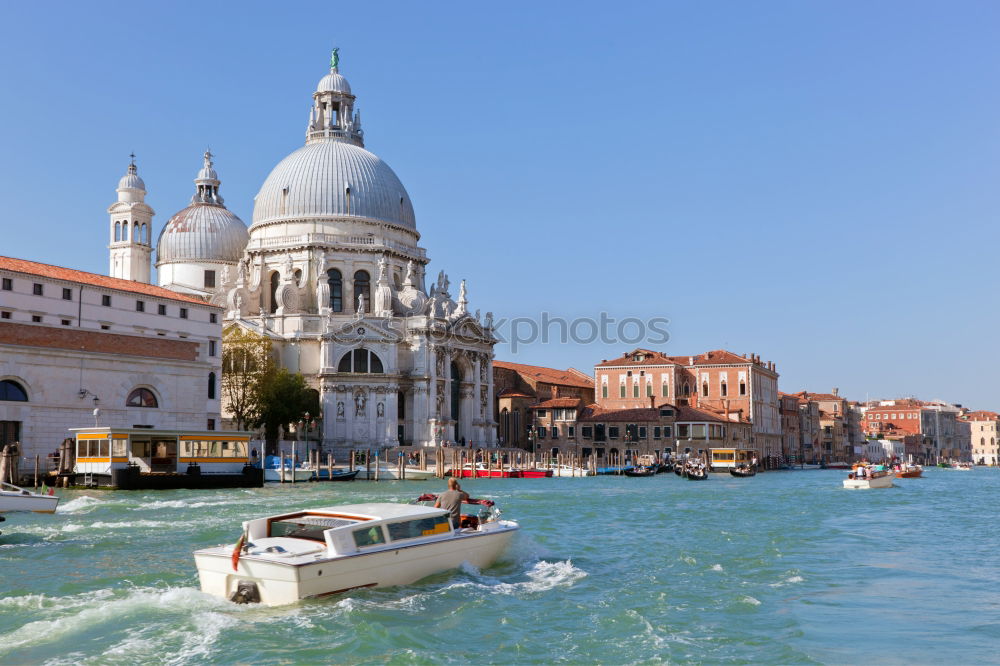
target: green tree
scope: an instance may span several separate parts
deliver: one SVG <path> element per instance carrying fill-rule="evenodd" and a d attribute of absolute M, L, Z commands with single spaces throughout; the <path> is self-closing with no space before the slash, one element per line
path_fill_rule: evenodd
<path fill-rule="evenodd" d="M 275 454 L 281 427 L 288 431 L 289 424 L 304 418 L 306 413 L 315 416 L 320 413 L 319 396 L 317 391 L 309 387 L 301 374 L 288 372 L 285 368 L 272 367 L 258 379 L 255 395 L 255 410 L 253 420 L 249 423 L 253 427 L 264 427 L 267 454 Z"/>
<path fill-rule="evenodd" d="M 259 395 L 261 383 L 268 374 L 272 372 L 275 366 L 272 356 L 272 344 L 270 338 L 237 326 L 231 326 L 223 331 L 222 346 L 222 376 L 221 385 L 224 411 L 228 412 L 236 423 L 238 429 L 253 427 L 258 418 L 260 406 Z"/>

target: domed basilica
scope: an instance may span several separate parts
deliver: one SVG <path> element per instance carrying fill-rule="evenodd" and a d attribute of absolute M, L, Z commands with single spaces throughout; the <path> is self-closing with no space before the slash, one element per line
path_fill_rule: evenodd
<path fill-rule="evenodd" d="M 330 68 L 313 93 L 305 144 L 276 165 L 256 194 L 250 228 L 225 207 L 211 154 L 206 151 L 190 205 L 168 219 L 156 243 L 156 267 L 160 286 L 206 299 L 225 308 L 225 326 L 237 325 L 271 338 L 283 366 L 302 375 L 321 395 L 324 444 L 341 447 L 404 444 L 434 446 L 449 441 L 494 445 L 492 349 L 496 341 L 492 331 L 492 314 L 470 313 L 464 280 L 455 299 L 449 277 L 442 271 L 427 284 L 426 271 L 429 260 L 419 241 L 413 208 L 403 184 L 388 165 L 365 148 L 361 120 L 350 85 L 339 72 L 336 50 Z M 151 208 L 144 203 L 145 187 L 133 163 L 119 185 L 119 200 L 108 210 L 112 218 L 111 275 L 149 282 Z"/>

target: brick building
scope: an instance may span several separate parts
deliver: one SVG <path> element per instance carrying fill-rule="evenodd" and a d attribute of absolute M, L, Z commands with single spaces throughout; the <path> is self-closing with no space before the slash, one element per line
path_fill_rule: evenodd
<path fill-rule="evenodd" d="M 616 359 L 603 361 L 595 366 L 595 389 L 599 404 L 606 409 L 645 408 L 652 398 L 670 404 L 695 407 L 721 415 L 724 421 L 738 422 L 745 419 L 753 424 L 751 447 L 759 451 L 762 456 L 776 458 L 782 455 L 782 432 L 777 385 L 778 374 L 773 362 L 764 362 L 757 355 L 740 356 L 724 350 L 714 350 L 695 356 L 671 356 L 645 349 L 636 349 Z"/>
<path fill-rule="evenodd" d="M 994 466 L 1000 463 L 1000 445 L 998 445 L 998 435 L 1000 435 L 1000 414 L 985 410 L 976 410 L 974 411 L 962 411 L 959 415 L 959 420 L 968 423 L 970 430 L 972 453 L 972 460 L 977 464 Z"/>
<path fill-rule="evenodd" d="M 498 417 L 498 442 L 505 446 L 531 448 L 528 436 L 530 427 L 534 425 L 532 408 L 545 403 L 544 409 L 554 409 L 571 410 L 575 421 L 577 410 L 594 402 L 594 381 L 587 374 L 573 368 L 562 370 L 538 366 L 501 361 L 493 361 L 493 375 L 496 405 L 494 412 Z M 546 404 L 551 400 L 559 400 L 559 406 Z M 561 433 L 565 437 L 566 430 Z"/>

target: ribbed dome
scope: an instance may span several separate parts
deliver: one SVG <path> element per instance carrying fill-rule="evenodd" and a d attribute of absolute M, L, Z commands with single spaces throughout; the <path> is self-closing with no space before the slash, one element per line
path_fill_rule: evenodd
<path fill-rule="evenodd" d="M 316 92 L 338 92 L 351 94 L 351 89 L 347 79 L 336 71 L 332 71 L 321 79 L 317 86 Z"/>
<path fill-rule="evenodd" d="M 321 140 L 308 144 L 289 155 L 273 169 L 255 198 L 252 228 L 265 223 L 305 218 L 362 217 L 393 223 L 415 230 L 415 217 L 411 203 L 404 187 L 392 169 L 375 155 L 361 147 L 340 140 Z"/>
<path fill-rule="evenodd" d="M 246 226 L 238 217 L 221 205 L 196 203 L 180 211 L 169 220 L 162 231 L 157 243 L 157 265 L 170 262 L 237 262 L 242 256 L 249 238 Z"/>
<path fill-rule="evenodd" d="M 137 169 L 134 160 L 129 166 L 127 172 L 120 180 L 118 185 L 118 189 L 130 189 L 145 190 L 145 185 L 143 180 L 137 174 Z"/>

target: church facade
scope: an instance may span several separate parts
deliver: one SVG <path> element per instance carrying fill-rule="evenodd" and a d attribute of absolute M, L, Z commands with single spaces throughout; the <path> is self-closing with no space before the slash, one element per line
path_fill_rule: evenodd
<path fill-rule="evenodd" d="M 406 445 L 436 446 L 449 441 L 482 446 L 495 445 L 492 313 L 470 312 L 465 281 L 455 288 L 444 271 L 427 280 L 428 255 L 419 240 L 413 208 L 406 190 L 390 167 L 364 147 L 364 134 L 351 87 L 339 70 L 336 58 L 313 92 L 305 144 L 276 165 L 256 195 L 250 228 L 226 208 L 219 192 L 221 183 L 210 154 L 206 152 L 191 204 L 168 220 L 156 242 L 156 263 L 159 286 L 203 299 L 224 309 L 224 326 L 238 326 L 270 338 L 281 365 L 303 376 L 321 394 L 323 444 L 336 447 Z M 126 278 L 142 280 L 142 259 L 149 261 L 147 228 L 153 209 L 132 207 L 112 212 L 111 270 Z M 116 213 L 125 220 L 128 237 L 114 231 Z"/>

